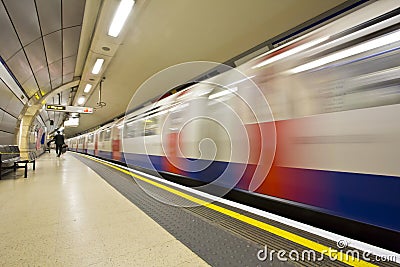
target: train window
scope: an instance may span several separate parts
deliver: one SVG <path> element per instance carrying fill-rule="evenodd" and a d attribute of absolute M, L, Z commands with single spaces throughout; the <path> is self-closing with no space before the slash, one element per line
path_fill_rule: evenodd
<path fill-rule="evenodd" d="M 104 133 L 104 137 L 103 141 L 109 141 L 111 138 L 111 129 L 107 129 Z"/>
<path fill-rule="evenodd" d="M 215 87 L 211 94 L 209 95 L 209 99 L 217 99 L 220 101 L 225 101 L 235 96 L 236 92 L 238 91 L 238 87 L 231 87 L 227 88 L 221 87 Z M 214 103 L 216 102 L 210 102 L 210 104 Z"/>
<path fill-rule="evenodd" d="M 89 134 L 91 135 L 88 135 L 88 143 L 93 143 L 94 139 L 94 135 L 93 134 Z"/>
<path fill-rule="evenodd" d="M 400 54 L 396 51 L 386 55 L 382 55 L 375 58 L 367 59 L 368 63 L 362 62 L 356 62 L 343 66 L 338 67 L 334 69 L 335 73 L 335 80 L 329 80 L 326 82 L 320 82 L 318 100 L 321 104 L 321 113 L 358 109 L 397 104 L 400 104 L 400 90 L 399 81 L 400 67 L 396 66 L 400 59 Z M 334 70 L 327 71 L 325 76 L 327 76 Z"/>
<path fill-rule="evenodd" d="M 144 120 L 145 125 L 144 126 L 144 135 L 146 136 L 157 135 L 158 133 L 158 120 L 159 120 L 158 116 L 155 116 L 148 118 Z"/>
<path fill-rule="evenodd" d="M 127 123 L 126 122 L 123 133 L 124 134 L 124 138 L 131 138 L 136 137 L 136 127 L 137 122 L 133 121 L 131 121 Z"/>

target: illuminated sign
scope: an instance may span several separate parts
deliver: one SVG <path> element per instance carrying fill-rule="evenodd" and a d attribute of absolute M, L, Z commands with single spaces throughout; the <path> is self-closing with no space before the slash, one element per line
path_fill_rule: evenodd
<path fill-rule="evenodd" d="M 79 126 L 79 118 L 70 118 L 64 122 L 64 127 L 75 127 Z"/>
<path fill-rule="evenodd" d="M 55 111 L 66 111 L 66 106 L 58 105 L 46 105 L 46 110 Z"/>
<path fill-rule="evenodd" d="M 66 109 L 67 112 L 71 112 L 82 113 L 89 114 L 93 113 L 93 108 L 89 107 L 72 106 L 67 106 Z"/>
<path fill-rule="evenodd" d="M 46 110 L 50 111 L 67 112 L 81 113 L 88 114 L 92 114 L 93 112 L 93 108 L 91 107 L 70 106 L 54 105 L 46 105 Z"/>

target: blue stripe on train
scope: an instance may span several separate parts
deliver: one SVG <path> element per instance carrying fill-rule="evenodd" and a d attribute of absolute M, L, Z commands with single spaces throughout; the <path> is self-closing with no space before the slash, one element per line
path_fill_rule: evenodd
<path fill-rule="evenodd" d="M 110 151 L 106 151 L 98 150 L 98 156 L 104 158 L 108 159 L 112 159 L 112 152 Z"/>
<path fill-rule="evenodd" d="M 286 179 L 289 177 L 280 177 L 280 182 L 281 186 L 295 187 L 301 190 L 303 180 L 309 177 L 316 177 L 311 184 L 307 184 L 308 187 L 314 187 L 317 192 L 322 186 L 327 193 L 335 200 L 331 202 L 324 202 L 314 198 L 306 204 L 330 214 L 398 231 L 400 231 L 400 197 L 398 197 L 400 190 L 400 177 L 395 177 L 378 175 L 328 171 L 306 169 L 288 168 L 283 168 L 288 176 L 295 179 Z M 163 171 L 162 163 L 163 161 L 163 156 L 149 156 L 141 154 L 123 153 L 129 165 L 137 166 L 153 170 Z M 185 175 L 194 179 L 206 182 L 211 182 L 220 176 L 225 170 L 228 165 L 226 161 L 205 162 L 209 164 L 209 167 L 199 172 L 186 172 Z M 232 177 L 242 172 L 245 165 L 238 163 L 234 163 L 230 165 L 233 168 L 227 173 L 227 177 Z M 301 197 L 296 195 L 290 200 L 303 204 Z M 204 160 L 194 161 L 193 167 L 198 167 Z M 315 189 L 309 188 L 306 190 L 311 192 Z"/>
<path fill-rule="evenodd" d="M 85 149 L 77 148 L 77 152 L 86 153 L 87 153 L 87 149 Z"/>

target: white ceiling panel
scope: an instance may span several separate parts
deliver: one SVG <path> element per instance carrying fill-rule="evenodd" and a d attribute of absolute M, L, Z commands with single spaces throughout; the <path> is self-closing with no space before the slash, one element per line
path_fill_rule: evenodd
<path fill-rule="evenodd" d="M 62 71 L 62 62 L 60 59 L 59 61 L 53 62 L 53 63 L 49 65 L 50 72 L 50 76 L 52 81 L 59 79 L 61 79 Z M 53 88 L 57 88 L 54 85 L 53 83 Z"/>
<path fill-rule="evenodd" d="M 39 86 L 39 88 L 45 87 L 46 85 L 50 84 L 49 73 L 48 69 L 49 68 L 45 67 L 36 72 L 35 75 L 37 81 Z"/>
<path fill-rule="evenodd" d="M 37 7 L 43 36 L 58 30 L 61 29 L 61 0 L 50 0 L 52 1 L 44 0 L 36 0 Z"/>
<path fill-rule="evenodd" d="M 8 145 L 13 144 L 15 143 L 15 139 L 14 134 L 12 134 L 0 131 L 0 145 Z"/>
<path fill-rule="evenodd" d="M 71 73 L 64 75 L 63 76 L 63 83 L 67 83 L 73 80 L 73 78 L 74 72 L 71 72 Z"/>
<path fill-rule="evenodd" d="M 78 26 L 76 27 L 68 28 L 63 30 L 63 57 L 65 58 L 76 55 L 78 51 L 79 41 L 81 28 L 82 27 Z"/>
<path fill-rule="evenodd" d="M 8 17 L 4 8 L 3 4 L 0 2 L 0 27 L 1 31 L 0 46 L 0 53 L 1 57 L 5 60 L 7 60 L 19 50 L 21 49 L 21 46 L 19 42 L 16 34 Z"/>
<path fill-rule="evenodd" d="M 63 21 L 63 28 L 65 28 L 82 24 L 82 22 L 85 6 L 85 0 L 69 0 L 67 1 L 62 1 Z"/>
<path fill-rule="evenodd" d="M 47 64 L 46 57 L 42 41 L 42 39 L 40 38 L 26 46 L 25 49 L 27 56 L 32 68 L 35 73 L 43 68 L 48 65 Z"/>
<path fill-rule="evenodd" d="M 72 72 L 74 72 L 75 68 L 76 58 L 76 56 L 70 56 L 72 57 L 64 58 L 63 61 L 63 74 L 66 75 Z M 65 84 L 65 81 L 64 82 Z"/>
<path fill-rule="evenodd" d="M 22 86 L 29 97 L 32 97 L 39 89 L 35 80 L 34 76 L 31 76 Z"/>
<path fill-rule="evenodd" d="M 29 64 L 23 51 L 21 50 L 6 62 L 8 66 L 15 76 L 20 83 L 22 84 L 29 79 L 33 75 L 30 68 Z"/>
<path fill-rule="evenodd" d="M 62 57 L 62 38 L 61 29 L 60 31 L 54 32 L 48 35 L 44 36 L 44 42 L 47 55 L 47 59 L 49 64 L 50 64 L 61 59 Z"/>
<path fill-rule="evenodd" d="M 52 88 L 55 89 L 62 85 L 62 79 L 61 77 L 56 79 L 51 81 L 52 85 Z"/>
<path fill-rule="evenodd" d="M 18 117 L 24 106 L 20 100 L 15 97 L 13 97 L 9 103 L 6 109 L 9 113 L 16 117 Z"/>
<path fill-rule="evenodd" d="M 17 121 L 17 119 L 1 110 L 0 109 L 0 113 L 2 113 L 0 116 L 2 119 L 0 122 L 0 130 L 5 131 L 12 133 L 15 132 L 16 125 Z"/>
<path fill-rule="evenodd" d="M 13 22 L 21 41 L 24 46 L 32 42 L 40 37 L 40 30 L 35 6 L 34 1 L 30 0 L 3 0 Z"/>
<path fill-rule="evenodd" d="M 15 98 L 15 96 L 9 89 L 4 82 L 0 79 L 0 107 L 4 109 L 6 108 L 13 97 Z"/>

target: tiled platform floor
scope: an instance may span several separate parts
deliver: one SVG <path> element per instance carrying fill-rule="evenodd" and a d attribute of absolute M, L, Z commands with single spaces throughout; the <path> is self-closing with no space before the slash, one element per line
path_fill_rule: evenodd
<path fill-rule="evenodd" d="M 36 171 L 29 170 L 28 179 L 24 179 L 22 174 L 16 176 L 12 174 L 5 177 L 0 182 L 0 266 L 208 266 L 205 262 L 186 247 L 110 186 L 92 170 L 73 157 L 67 154 L 58 159 L 53 152 L 39 158 L 37 162 Z"/>

